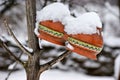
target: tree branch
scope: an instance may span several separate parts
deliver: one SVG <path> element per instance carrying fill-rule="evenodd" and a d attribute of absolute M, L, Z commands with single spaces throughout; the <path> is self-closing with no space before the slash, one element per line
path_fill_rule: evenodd
<path fill-rule="evenodd" d="M 44 8 L 47 4 L 48 0 L 45 0 L 43 5 L 42 8 Z"/>
<path fill-rule="evenodd" d="M 4 21 L 5 26 L 7 29 L 9 33 L 13 38 L 21 50 L 29 56 L 31 56 L 31 52 L 26 49 L 17 39 L 14 34 L 10 28 L 8 23 L 6 19 Z"/>
<path fill-rule="evenodd" d="M 17 63 L 14 64 L 16 65 L 14 65 L 12 70 L 10 71 L 5 79 L 5 80 L 9 80 L 8 79 L 16 67 L 17 65 Z M 22 55 L 22 54 L 21 52 L 18 58 L 20 59 Z"/>
<path fill-rule="evenodd" d="M 33 1 L 29 0 L 26 0 L 26 12 L 27 24 L 28 38 L 28 46 L 33 49 L 34 53 L 33 54 L 37 51 L 39 50 L 39 46 L 38 41 L 39 43 L 38 38 L 35 34 L 34 32 L 36 20 L 36 0 L 31 0 Z"/>
<path fill-rule="evenodd" d="M 18 62 L 24 66 L 24 63 L 17 57 L 13 54 L 4 42 L 0 39 L 0 44 L 8 53 L 11 57 L 13 57 L 14 60 Z"/>
<path fill-rule="evenodd" d="M 62 54 L 56 58 L 45 64 L 40 67 L 40 71 L 38 72 L 42 72 L 50 68 L 51 68 L 51 66 L 60 61 L 72 52 L 68 50 L 66 51 Z"/>
<path fill-rule="evenodd" d="M 5 0 L 2 4 L 0 4 L 0 6 L 2 6 L 3 7 L 2 10 L 0 11 L 0 19 L 4 15 L 5 12 L 11 9 L 13 7 L 16 5 L 16 0 Z M 4 6 L 4 7 L 3 6 Z"/>
<path fill-rule="evenodd" d="M 106 1 L 105 4 L 106 9 L 110 12 L 115 16 L 119 18 L 119 14 L 115 14 L 117 13 L 113 11 L 112 8 L 112 7 L 110 3 Z"/>

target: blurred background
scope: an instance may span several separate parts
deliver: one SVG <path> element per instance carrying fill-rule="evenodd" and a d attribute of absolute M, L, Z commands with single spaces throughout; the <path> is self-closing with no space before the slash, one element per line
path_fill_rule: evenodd
<path fill-rule="evenodd" d="M 119 74 L 120 76 L 120 22 L 119 17 L 120 19 L 119 11 L 120 5 L 120 1 L 116 0 L 37 0 L 37 6 L 36 6 L 38 11 L 40 10 L 47 5 L 54 2 L 61 2 L 67 5 L 72 13 L 70 14 L 76 17 L 77 17 L 86 12 L 88 12 L 92 11 L 97 12 L 100 16 L 103 26 L 103 32 L 104 46 L 102 52 L 97 56 L 98 58 L 98 60 L 94 61 L 82 56 L 75 53 L 71 54 L 60 62 L 59 62 L 52 67 L 51 69 L 65 72 L 73 71 L 74 72 L 86 74 L 92 76 L 99 76 L 118 77 Z M 3 21 L 3 17 L 7 17 L 11 28 L 20 42 L 24 45 L 27 45 L 27 35 L 26 20 L 25 0 L 0 0 L 0 37 L 9 47 L 12 52 L 17 56 L 19 56 L 20 53 L 21 55 L 21 51 L 17 46 L 15 42 L 8 33 L 4 26 Z M 15 71 L 19 71 L 23 69 L 20 65 L 18 65 L 15 67 L 14 68 L 15 62 L 0 45 L 0 80 L 5 80 L 5 78 L 10 71 L 17 72 Z M 41 41 L 42 45 L 45 50 L 40 61 L 43 64 L 51 60 L 59 55 L 59 53 L 65 50 L 65 48 L 60 46 L 57 46 L 51 43 L 45 41 Z M 23 61 L 27 60 L 27 56 L 26 55 L 22 55 L 21 58 Z M 2 76 L 2 72 L 3 74 L 5 71 L 5 76 Z M 87 80 L 89 79 L 85 79 L 83 80 Z"/>

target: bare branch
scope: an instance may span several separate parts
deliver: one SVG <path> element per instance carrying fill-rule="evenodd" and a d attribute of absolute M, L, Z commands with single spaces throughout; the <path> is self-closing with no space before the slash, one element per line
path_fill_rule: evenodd
<path fill-rule="evenodd" d="M 11 29 L 10 29 L 9 25 L 7 21 L 7 18 L 6 20 L 5 18 L 4 23 L 9 33 L 13 38 L 16 42 L 20 49 L 29 56 L 31 56 L 31 52 L 26 49 L 18 40 L 15 36 Z"/>
<path fill-rule="evenodd" d="M 14 63 L 16 64 L 12 67 L 14 68 L 10 71 L 5 79 L 5 80 L 9 80 L 8 79 L 14 70 L 13 69 L 15 69 L 17 65 L 17 63 Z M 22 53 L 21 53 L 18 58 L 20 59 L 22 55 Z"/>
<path fill-rule="evenodd" d="M 42 8 L 46 6 L 48 1 L 49 0 L 45 0 L 43 5 Z"/>
<path fill-rule="evenodd" d="M 106 9 L 114 15 L 114 16 L 119 17 L 119 13 L 118 15 L 114 10 L 113 12 L 112 7 L 110 3 L 106 1 L 105 4 Z"/>
<path fill-rule="evenodd" d="M 51 66 L 65 58 L 65 57 L 71 53 L 72 52 L 68 50 L 66 51 L 62 54 L 56 58 L 45 64 L 40 67 L 40 72 L 42 72 L 50 68 L 51 68 Z"/>
<path fill-rule="evenodd" d="M 14 60 L 18 62 L 24 66 L 24 63 L 17 57 L 12 53 L 4 42 L 0 39 L 0 44 L 8 53 L 11 57 L 13 57 Z"/>
<path fill-rule="evenodd" d="M 26 14 L 27 24 L 28 38 L 28 46 L 33 49 L 33 54 L 35 54 L 37 50 L 38 51 L 40 49 L 39 46 L 38 41 L 39 43 L 38 38 L 35 34 L 34 32 L 36 20 L 36 0 L 31 0 L 33 1 L 29 0 L 24 1 L 26 2 Z"/>
<path fill-rule="evenodd" d="M 42 4 L 41 0 L 37 0 L 39 1 L 39 5 L 41 9 Z"/>

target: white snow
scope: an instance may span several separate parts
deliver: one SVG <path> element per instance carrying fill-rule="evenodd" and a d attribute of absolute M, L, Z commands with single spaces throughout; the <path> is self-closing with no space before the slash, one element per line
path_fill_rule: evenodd
<path fill-rule="evenodd" d="M 41 43 L 42 41 L 43 40 L 39 38 L 39 48 L 42 49 L 43 48 Z"/>
<path fill-rule="evenodd" d="M 45 40 L 41 40 L 41 42 L 39 39 L 39 45 L 40 43 L 42 47 L 43 45 L 46 46 L 52 46 L 56 48 L 57 49 L 59 49 L 61 47 L 65 47 L 63 46 L 57 45 L 53 43 L 49 42 Z"/>
<path fill-rule="evenodd" d="M 4 0 L 0 1 L 0 13 L 2 9 L 3 10 L 5 6 L 6 5 L 1 5 L 5 2 L 3 1 Z"/>
<path fill-rule="evenodd" d="M 72 58 L 82 59 L 83 60 L 87 59 L 87 57 L 81 55 L 81 57 L 79 54 L 73 53 L 72 56 Z"/>
<path fill-rule="evenodd" d="M 11 41 L 12 44 L 16 44 L 16 43 L 10 35 L 6 34 L 2 34 L 0 37 L 1 40 L 5 42 L 6 41 Z"/>
<path fill-rule="evenodd" d="M 104 36 L 103 37 L 105 38 L 103 38 L 106 45 L 113 47 L 119 47 L 120 45 L 120 41 L 119 43 L 120 39 L 120 35 L 119 37 L 120 33 L 120 30 L 119 25 L 120 27 L 119 19 L 116 15 L 107 11 L 103 18 L 104 20 L 104 25 L 105 23 L 104 27 L 105 25 L 104 30 Z M 112 9 L 115 13 L 116 12 L 117 15 L 118 13 L 118 8 L 114 8 L 114 6 Z"/>
<path fill-rule="evenodd" d="M 45 7 L 40 11 L 37 12 L 37 23 L 41 21 L 49 20 L 58 21 L 62 22 L 63 25 L 65 25 L 65 30 L 64 28 L 65 32 L 67 32 L 69 34 L 78 34 L 82 33 L 87 34 L 92 34 L 97 32 L 97 27 L 100 28 L 102 28 L 102 24 L 100 19 L 97 13 L 93 12 L 91 12 L 85 13 L 76 18 L 75 18 L 70 15 L 70 11 L 69 11 L 68 7 L 61 3 L 57 2 L 58 3 L 54 3 L 49 5 Z M 39 27 L 36 27 L 35 30 L 35 34 L 39 35 L 38 34 L 40 33 L 37 32 L 38 28 Z M 37 26 L 39 25 L 35 25 Z"/>
<path fill-rule="evenodd" d="M 119 17 L 119 10 L 115 10 L 116 6 L 112 6 L 109 2 L 106 1 L 105 5 L 107 10 L 111 13 L 118 17 Z M 118 8 L 118 7 L 117 6 L 117 8 Z"/>
<path fill-rule="evenodd" d="M 4 43 L 6 40 L 6 38 L 5 40 L 3 36 L 0 36 L 0 41 L 1 39 Z"/>
<path fill-rule="evenodd" d="M 84 66 L 87 67 L 91 68 L 100 67 L 100 63 L 95 62 L 91 61 L 86 61 L 85 63 L 84 61 Z"/>
<path fill-rule="evenodd" d="M 23 47 L 29 51 L 29 52 L 33 52 L 33 49 L 23 45 Z"/>
<path fill-rule="evenodd" d="M 11 68 L 11 70 L 15 68 L 14 67 L 16 64 L 16 62 L 12 64 L 8 67 L 9 71 Z"/>
<path fill-rule="evenodd" d="M 118 36 L 120 34 L 120 30 L 119 25 L 120 25 L 119 20 L 119 18 L 114 15 L 115 14 L 109 13 L 107 12 L 104 16 L 103 18 L 104 20 L 105 25 L 103 26 L 105 26 L 104 31 L 104 33 L 105 37 Z M 115 9 L 116 11 L 116 8 Z"/>
<path fill-rule="evenodd" d="M 116 79 L 117 80 L 118 80 L 118 78 L 120 75 L 120 54 L 119 54 L 116 59 L 115 61 L 115 65 L 114 70 L 115 71 L 114 75 Z"/>
<path fill-rule="evenodd" d="M 39 25 L 38 21 L 37 23 L 36 21 L 34 32 L 37 36 L 40 34 L 38 30 L 39 28 L 38 24 Z"/>
<path fill-rule="evenodd" d="M 104 38 L 104 40 L 105 44 L 111 47 L 120 47 L 120 38 L 119 37 L 109 36 L 111 37 Z"/>
<path fill-rule="evenodd" d="M 67 22 L 64 22 L 65 26 L 65 30 L 64 28 L 65 32 L 67 32 L 69 34 L 81 34 L 79 33 L 88 34 L 92 34 L 97 32 L 97 27 L 100 28 L 102 28 L 102 24 L 100 19 L 97 13 L 93 12 L 87 12 L 89 13 L 85 13 L 77 18 L 71 18 L 71 17 L 66 19 L 65 21 Z"/>
<path fill-rule="evenodd" d="M 106 62 L 104 61 L 108 62 L 111 62 L 111 59 L 109 58 L 104 57 L 106 56 L 103 56 L 99 57 L 99 59 L 100 62 Z"/>
<path fill-rule="evenodd" d="M 65 43 L 65 46 L 72 50 L 74 50 L 74 48 L 67 40 Z"/>
<path fill-rule="evenodd" d="M 51 4 L 45 7 L 40 11 L 37 11 L 37 20 L 38 22 L 48 20 L 58 21 L 62 21 L 64 17 L 69 16 L 70 15 L 70 11 L 69 11 L 68 7 L 61 3 L 57 2 L 52 4 Z"/>
<path fill-rule="evenodd" d="M 104 77 L 106 76 L 102 77 L 89 76 L 81 73 L 70 71 L 64 71 L 52 70 L 48 70 L 50 71 L 45 71 L 41 76 L 41 80 L 116 80 L 112 77 Z M 8 80 L 26 80 L 26 75 L 24 70 L 19 70 L 21 71 L 17 71 L 13 73 L 12 74 L 9 78 Z M 5 80 L 6 75 L 7 77 L 7 72 L 4 72 L 0 71 L 0 80 Z"/>

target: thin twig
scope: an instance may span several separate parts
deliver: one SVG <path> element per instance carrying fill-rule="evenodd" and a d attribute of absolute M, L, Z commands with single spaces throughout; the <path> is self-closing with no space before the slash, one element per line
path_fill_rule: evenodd
<path fill-rule="evenodd" d="M 39 1 L 39 6 L 42 6 L 42 4 L 41 0 L 37 0 Z"/>
<path fill-rule="evenodd" d="M 5 79 L 5 80 L 9 80 L 8 79 L 14 70 L 13 69 L 15 69 L 17 65 L 17 63 L 14 63 L 16 64 L 12 67 L 14 68 L 10 71 Z M 18 58 L 20 59 L 22 55 L 22 54 L 21 52 Z"/>
<path fill-rule="evenodd" d="M 43 5 L 42 8 L 46 6 L 48 1 L 49 0 L 45 0 Z"/>
<path fill-rule="evenodd" d="M 8 23 L 6 18 L 4 21 L 4 23 L 9 33 L 13 38 L 16 42 L 20 49 L 29 56 L 31 56 L 31 52 L 26 49 L 18 40 L 10 28 Z"/>
<path fill-rule="evenodd" d="M 7 52 L 11 57 L 13 57 L 14 60 L 18 62 L 24 66 L 24 63 L 17 57 L 13 54 L 14 53 L 10 51 L 10 50 L 4 42 L 0 39 L 0 44 Z"/>
<path fill-rule="evenodd" d="M 105 5 L 106 9 L 110 12 L 115 16 L 119 18 L 119 14 L 116 14 L 116 12 L 112 10 L 112 7 L 109 2 L 105 1 Z"/>
<path fill-rule="evenodd" d="M 72 52 L 68 50 L 66 51 L 62 54 L 49 62 L 45 64 L 40 67 L 40 72 L 42 72 L 49 69 L 50 67 L 51 69 L 51 66 L 60 61 Z"/>

